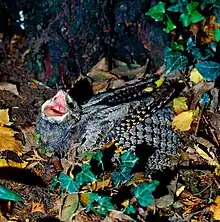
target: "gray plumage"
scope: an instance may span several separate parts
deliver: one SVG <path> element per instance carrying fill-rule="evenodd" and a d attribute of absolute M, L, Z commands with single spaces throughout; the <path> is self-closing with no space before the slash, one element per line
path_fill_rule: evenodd
<path fill-rule="evenodd" d="M 149 157 L 146 166 L 152 170 L 160 170 L 166 167 L 171 167 L 170 156 L 176 156 L 177 147 L 181 144 L 177 134 L 173 132 L 170 126 L 172 117 L 170 108 L 160 108 L 165 105 L 174 91 L 168 84 L 156 89 L 155 86 L 153 92 L 147 92 L 145 89 L 152 86 L 152 79 L 146 81 L 138 82 L 117 90 L 95 96 L 90 100 L 79 108 L 77 104 L 65 93 L 68 107 L 66 118 L 61 121 L 56 121 L 56 118 L 48 118 L 43 115 L 43 107 L 42 113 L 37 124 L 37 131 L 41 136 L 41 140 L 49 151 L 60 153 L 65 151 L 72 146 L 76 147 L 77 153 L 81 153 L 99 148 L 114 139 L 116 145 L 122 147 L 127 150 L 135 150 L 136 146 L 142 145 L 143 150 L 150 148 L 155 151 Z"/>

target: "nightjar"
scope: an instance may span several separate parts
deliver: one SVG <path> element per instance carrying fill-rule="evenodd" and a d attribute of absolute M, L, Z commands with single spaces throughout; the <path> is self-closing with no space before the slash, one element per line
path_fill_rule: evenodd
<path fill-rule="evenodd" d="M 153 79 L 144 80 L 128 82 L 126 86 L 122 88 L 98 94 L 80 106 L 65 92 L 61 90 L 51 99 L 47 101 L 42 105 L 41 114 L 38 121 L 36 130 L 48 150 L 58 153 L 64 152 L 71 147 L 75 147 L 78 154 L 99 148 L 112 141 L 117 147 L 121 147 L 126 150 L 134 150 L 140 145 L 144 156 L 149 149 L 152 151 L 147 159 L 146 166 L 151 170 L 161 170 L 172 165 L 170 158 L 175 157 L 178 148 L 181 144 L 179 137 L 171 128 L 170 124 L 172 119 L 172 114 L 171 109 L 167 105 L 176 90 L 167 81 L 160 87 L 156 87 Z"/>

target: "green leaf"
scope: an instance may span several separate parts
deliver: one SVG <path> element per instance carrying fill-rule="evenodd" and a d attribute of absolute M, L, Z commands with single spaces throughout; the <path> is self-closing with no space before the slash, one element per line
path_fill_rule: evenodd
<path fill-rule="evenodd" d="M 72 178 L 67 175 L 63 173 L 61 173 L 58 178 L 59 183 L 60 182 L 62 189 L 62 190 L 66 189 L 68 193 L 72 193 L 77 191 L 79 188 L 79 184 L 72 179 Z"/>
<path fill-rule="evenodd" d="M 125 212 L 128 214 L 134 214 L 136 211 L 132 204 L 130 204 L 125 208 Z"/>
<path fill-rule="evenodd" d="M 119 172 L 114 172 L 112 175 L 112 180 L 117 184 L 121 182 L 129 180 L 131 178 L 131 174 L 132 168 L 130 167 L 126 167 L 124 164 L 122 168 L 122 166 L 120 166 L 122 169 L 121 168 Z"/>
<path fill-rule="evenodd" d="M 135 188 L 134 189 L 134 193 L 139 203 L 142 207 L 145 207 L 153 204 L 154 202 L 152 194 L 153 190 L 154 192 L 156 188 L 159 184 L 159 181 L 154 181 L 151 183 L 146 183 L 144 182 L 140 184 Z"/>
<path fill-rule="evenodd" d="M 152 7 L 146 14 L 147 15 L 151 17 L 156 21 L 162 21 L 165 13 L 165 3 L 163 2 L 159 2 L 159 3 Z"/>
<path fill-rule="evenodd" d="M 205 92 L 199 102 L 201 104 L 205 105 L 207 107 L 209 105 L 210 101 L 210 96 L 206 93 Z"/>
<path fill-rule="evenodd" d="M 126 152 L 121 156 L 122 164 L 126 165 L 128 167 L 133 168 L 139 158 L 134 155 L 131 151 L 128 151 Z"/>
<path fill-rule="evenodd" d="M 206 18 L 200 14 L 196 9 L 196 7 L 200 4 L 197 2 L 192 2 L 187 5 L 187 13 L 184 13 L 180 16 L 180 20 L 184 26 L 188 26 L 190 24 L 198 22 Z"/>
<path fill-rule="evenodd" d="M 59 179 L 58 181 L 57 177 L 53 176 L 50 186 L 50 190 L 53 191 L 54 191 L 57 185 L 60 184 Z"/>
<path fill-rule="evenodd" d="M 87 206 L 87 210 L 91 210 L 96 213 L 103 215 L 107 215 L 109 210 L 113 210 L 114 208 L 114 207 L 111 202 L 111 197 L 106 196 L 102 197 L 95 193 L 89 193 L 89 198 L 90 200 L 88 205 Z"/>
<path fill-rule="evenodd" d="M 96 181 L 97 180 L 95 175 L 92 173 L 90 169 L 92 167 L 88 164 L 83 164 L 82 167 L 82 171 L 76 175 L 76 182 L 80 184 L 81 185 L 83 185 L 85 183 L 91 183 Z"/>
<path fill-rule="evenodd" d="M 216 16 L 215 23 L 219 24 L 220 22 L 220 2 L 218 1 L 214 3 L 213 3 L 212 7 L 214 15 Z"/>
<path fill-rule="evenodd" d="M 173 23 L 171 19 L 168 19 L 167 24 L 165 31 L 168 33 L 176 28 L 176 27 Z"/>
<path fill-rule="evenodd" d="M 218 42 L 220 41 L 220 28 L 216 29 L 214 31 L 215 38 L 217 43 Z"/>
<path fill-rule="evenodd" d="M 164 62 L 165 60 L 166 74 L 168 74 L 177 70 L 182 70 L 187 66 L 188 62 L 188 61 L 187 57 L 183 55 L 179 52 L 169 52 L 165 55 Z"/>
<path fill-rule="evenodd" d="M 192 2 L 188 4 L 187 5 L 187 10 L 189 14 L 193 14 L 195 12 L 196 8 L 199 4 L 198 2 Z"/>
<path fill-rule="evenodd" d="M 172 50 L 177 50 L 184 51 L 184 46 L 181 44 L 176 43 L 178 42 L 172 42 L 171 45 Z"/>
<path fill-rule="evenodd" d="M 103 152 L 101 150 L 97 150 L 94 156 L 93 155 L 93 159 L 97 160 L 99 163 L 99 164 L 103 164 L 102 160 L 103 156 Z"/>
<path fill-rule="evenodd" d="M 187 50 L 190 50 L 197 45 L 195 43 L 192 38 L 192 37 L 191 37 L 187 39 Z"/>
<path fill-rule="evenodd" d="M 195 65 L 197 69 L 203 77 L 205 80 L 210 81 L 215 81 L 215 80 L 219 75 L 220 77 L 220 63 L 218 63 L 210 61 L 206 61 L 198 63 Z"/>
<path fill-rule="evenodd" d="M 15 201 L 23 201 L 21 196 L 15 192 L 5 187 L 1 186 L 0 187 L 0 199 Z"/>
<path fill-rule="evenodd" d="M 181 12 L 181 13 L 185 11 L 187 3 L 187 2 L 182 1 L 178 1 L 176 4 L 169 6 L 167 10 L 169 11 L 176 12 Z"/>

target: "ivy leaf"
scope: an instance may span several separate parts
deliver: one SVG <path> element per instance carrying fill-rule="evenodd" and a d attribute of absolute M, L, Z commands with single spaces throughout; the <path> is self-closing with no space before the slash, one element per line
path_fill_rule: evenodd
<path fill-rule="evenodd" d="M 62 189 L 62 190 L 66 189 L 68 193 L 72 193 L 77 191 L 79 188 L 79 183 L 75 182 L 71 177 L 63 173 L 61 173 L 58 178 L 59 183 L 60 182 Z"/>
<path fill-rule="evenodd" d="M 102 215 L 107 215 L 109 210 L 113 210 L 114 208 L 113 204 L 111 202 L 111 197 L 106 196 L 102 197 L 95 193 L 89 193 L 89 198 L 90 200 L 88 205 L 87 206 L 87 210 L 91 210 Z"/>
<path fill-rule="evenodd" d="M 125 208 L 125 212 L 128 214 L 134 214 L 136 211 L 132 204 L 130 204 Z"/>
<path fill-rule="evenodd" d="M 81 185 L 83 185 L 85 183 L 95 182 L 97 180 L 95 175 L 92 173 L 90 169 L 92 167 L 88 164 L 83 164 L 82 167 L 82 171 L 76 175 L 76 182 L 80 184 Z"/>
<path fill-rule="evenodd" d="M 193 47 L 197 46 L 196 45 L 192 38 L 193 37 L 191 37 L 187 39 L 187 50 L 189 51 L 193 49 Z"/>
<path fill-rule="evenodd" d="M 168 19 L 167 24 L 165 31 L 168 33 L 176 28 L 176 27 L 173 23 L 171 19 Z"/>
<path fill-rule="evenodd" d="M 103 159 L 103 154 L 101 150 L 97 150 L 94 156 L 93 155 L 93 159 L 97 160 L 99 163 L 100 164 L 102 165 L 103 164 L 102 157 Z"/>
<path fill-rule="evenodd" d="M 220 2 L 218 1 L 217 1 L 213 3 L 211 7 L 212 7 L 212 10 L 216 18 L 215 21 L 216 24 L 219 24 L 220 22 Z"/>
<path fill-rule="evenodd" d="M 209 105 L 210 101 L 210 96 L 206 93 L 205 92 L 199 102 L 201 103 L 199 104 L 205 105 L 207 107 Z"/>
<path fill-rule="evenodd" d="M 132 168 L 131 167 L 127 167 L 124 165 L 125 166 L 121 168 L 119 172 L 114 172 L 112 175 L 112 180 L 117 184 L 123 181 L 126 181 L 130 179 L 131 175 Z"/>
<path fill-rule="evenodd" d="M 182 14 L 180 17 L 180 20 L 184 26 L 188 26 L 190 24 L 198 22 L 206 18 L 200 14 L 196 9 L 196 7 L 200 4 L 197 2 L 192 2 L 188 4 L 186 8 L 187 8 L 187 12 Z"/>
<path fill-rule="evenodd" d="M 181 44 L 176 43 L 178 42 L 172 42 L 171 44 L 172 50 L 177 50 L 184 51 L 184 46 Z"/>
<path fill-rule="evenodd" d="M 210 61 L 206 61 L 198 63 L 195 65 L 197 69 L 203 77 L 205 80 L 210 81 L 215 81 L 215 80 L 220 74 L 220 63 L 218 63 Z"/>
<path fill-rule="evenodd" d="M 151 183 L 146 183 L 144 182 L 140 184 L 135 188 L 134 189 L 134 193 L 139 203 L 142 207 L 145 207 L 153 204 L 154 202 L 152 194 L 153 190 L 154 192 L 156 188 L 159 184 L 159 181 L 156 181 L 156 180 Z"/>
<path fill-rule="evenodd" d="M 162 21 L 165 13 L 165 3 L 163 2 L 159 2 L 159 3 L 152 7 L 146 14 L 147 15 L 151 17 L 156 21 Z"/>
<path fill-rule="evenodd" d="M 1 186 L 0 187 L 0 199 L 15 201 L 23 201 L 21 196 L 15 192 L 5 187 Z"/>
<path fill-rule="evenodd" d="M 188 61 L 187 57 L 183 55 L 179 52 L 169 52 L 165 55 L 164 62 L 165 60 L 166 74 L 168 74 L 177 70 L 182 70 L 187 66 L 188 62 Z"/>
<path fill-rule="evenodd" d="M 127 166 L 128 167 L 133 168 L 139 158 L 134 155 L 131 151 L 128 151 L 126 152 L 121 156 L 122 164 Z"/>
<path fill-rule="evenodd" d="M 216 29 L 214 31 L 215 38 L 217 43 L 218 42 L 220 41 L 220 28 Z"/>
<path fill-rule="evenodd" d="M 169 11 L 176 12 L 182 12 L 180 13 L 184 12 L 187 4 L 187 2 L 181 1 L 180 1 L 174 5 L 169 6 L 167 10 Z"/>

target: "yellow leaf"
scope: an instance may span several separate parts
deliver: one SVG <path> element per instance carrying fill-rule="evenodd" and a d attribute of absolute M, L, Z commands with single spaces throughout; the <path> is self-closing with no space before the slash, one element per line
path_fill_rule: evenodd
<path fill-rule="evenodd" d="M 30 53 L 30 51 L 32 50 L 28 49 L 23 53 L 23 56 L 25 56 Z"/>
<path fill-rule="evenodd" d="M 203 80 L 203 77 L 202 76 L 196 68 L 195 68 L 191 71 L 190 76 L 190 81 L 191 81 L 196 84 L 202 80 Z"/>
<path fill-rule="evenodd" d="M 176 113 L 179 114 L 184 111 L 187 111 L 188 109 L 188 107 L 186 103 L 187 102 L 187 98 L 185 97 L 177 97 L 179 98 L 175 98 L 173 101 L 173 108 Z"/>
<path fill-rule="evenodd" d="M 153 87 L 147 87 L 142 91 L 147 92 L 152 92 L 153 91 Z"/>
<path fill-rule="evenodd" d="M 9 124 L 9 118 L 8 111 L 10 110 L 6 109 L 1 109 L 0 112 L 0 124 L 5 125 Z"/>
<path fill-rule="evenodd" d="M 216 158 L 212 156 L 211 158 L 205 151 L 204 151 L 196 145 L 193 146 L 195 147 L 197 154 L 198 152 L 200 156 L 206 160 L 207 160 L 209 165 L 216 166 L 217 166 L 218 168 L 219 164 Z"/>
<path fill-rule="evenodd" d="M 17 132 L 11 129 L 11 128 L 0 126 L 0 150 L 13 150 L 17 152 L 21 152 L 23 148 L 23 146 L 21 142 L 17 140 L 16 140 L 14 136 Z"/>
<path fill-rule="evenodd" d="M 123 206 L 126 207 L 128 206 L 130 201 L 129 200 L 128 198 L 127 200 L 126 200 L 120 204 Z"/>
<path fill-rule="evenodd" d="M 210 211 L 213 212 L 213 218 L 216 220 L 220 220 L 220 196 L 217 196 L 214 203 L 216 204 L 212 204 L 210 207 Z"/>
<path fill-rule="evenodd" d="M 177 197 L 184 191 L 185 187 L 184 185 L 182 186 L 176 191 L 176 195 Z"/>
<path fill-rule="evenodd" d="M 160 77 L 160 80 L 159 78 L 156 82 L 155 80 L 156 88 L 159 88 L 163 83 L 165 79 L 166 78 Z"/>
<path fill-rule="evenodd" d="M 22 163 L 15 162 L 11 160 L 6 161 L 5 159 L 0 159 L 0 167 L 7 167 L 11 166 L 9 167 L 22 168 L 22 169 L 25 168 L 27 166 L 28 162 L 23 161 Z"/>
<path fill-rule="evenodd" d="M 181 131 L 188 131 L 190 128 L 191 124 L 193 120 L 193 111 L 191 110 L 187 111 L 181 113 L 174 117 L 173 121 L 172 122 L 172 126 L 176 127 L 174 128 Z"/>
<path fill-rule="evenodd" d="M 86 206 L 87 205 L 88 205 L 90 200 L 89 195 L 88 193 L 81 193 L 80 198 L 81 203 Z"/>

